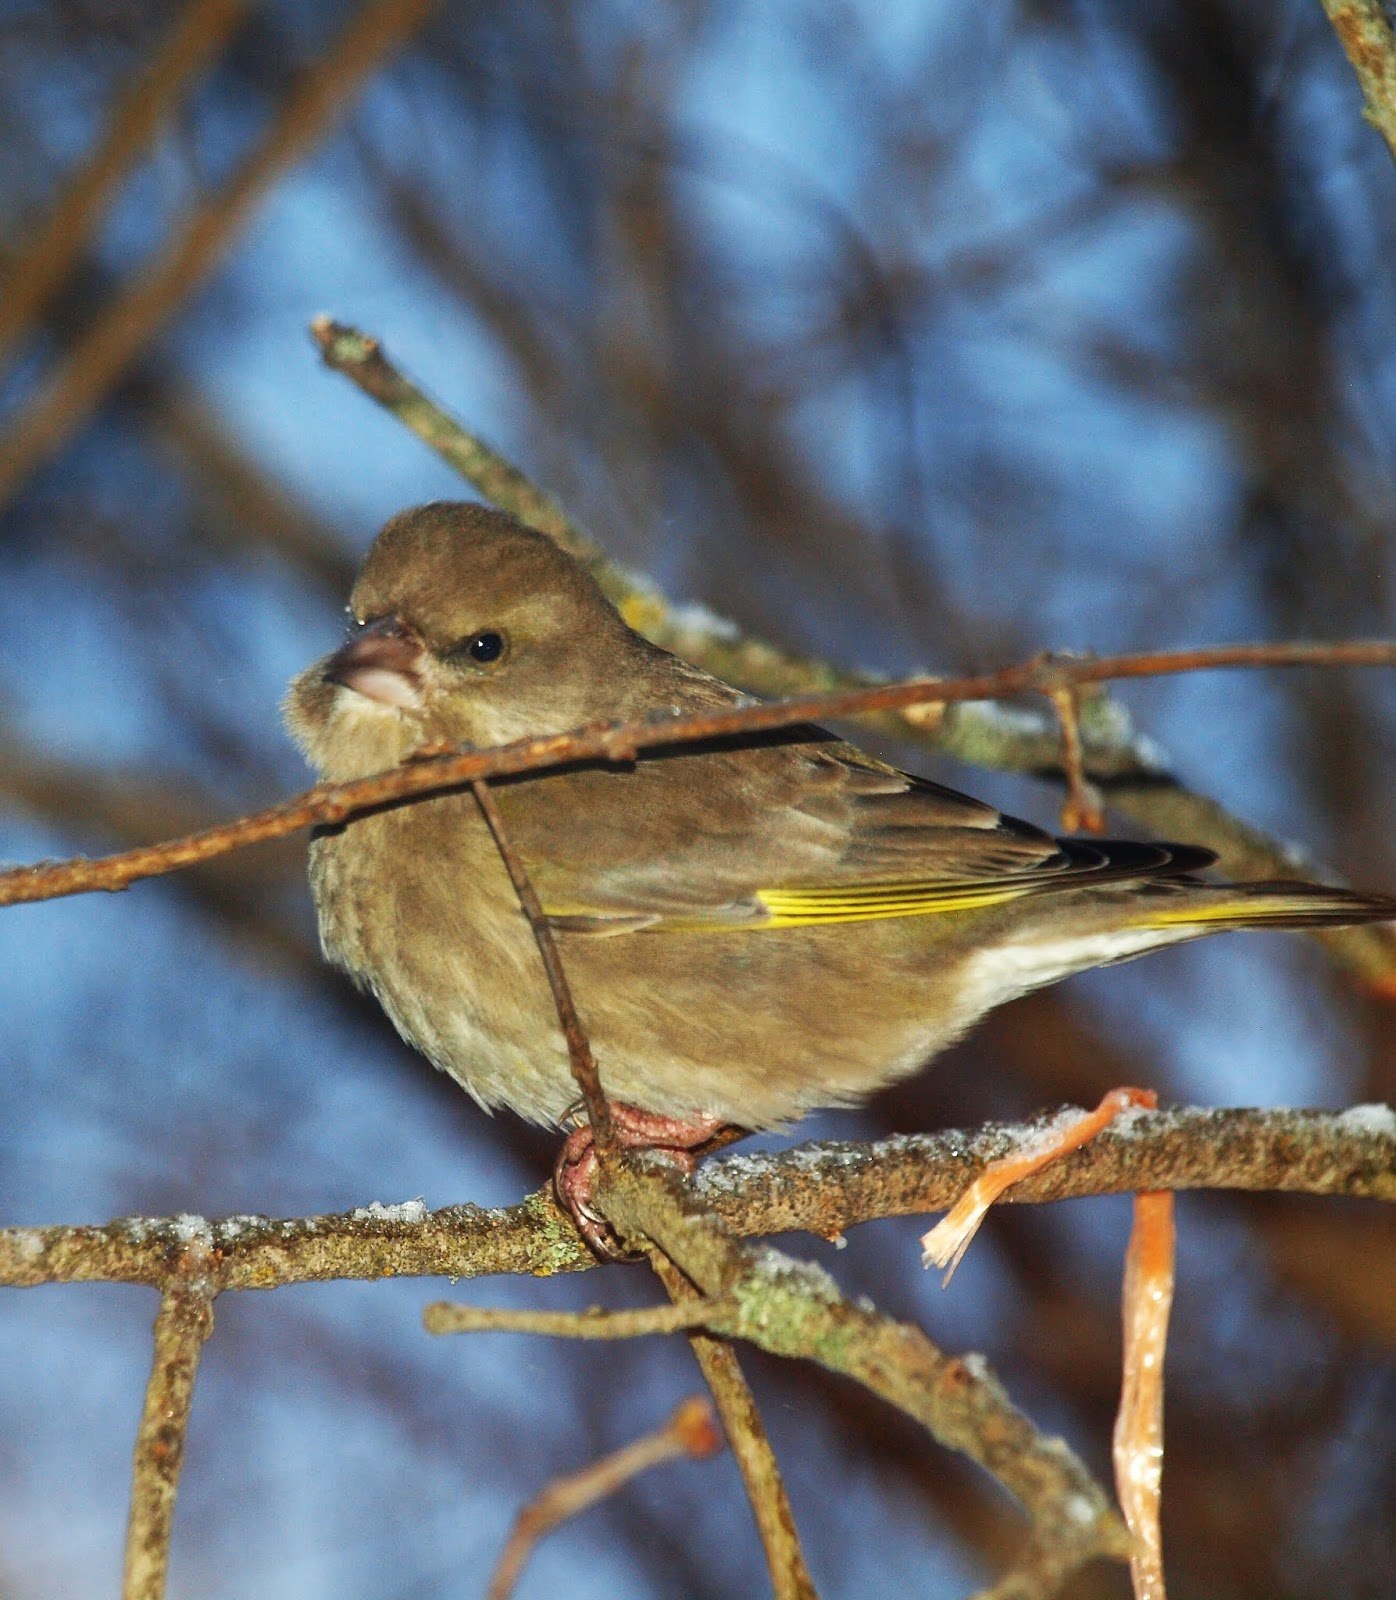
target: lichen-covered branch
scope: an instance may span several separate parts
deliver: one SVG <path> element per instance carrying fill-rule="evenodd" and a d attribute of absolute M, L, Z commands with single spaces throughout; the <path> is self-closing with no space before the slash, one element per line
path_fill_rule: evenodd
<path fill-rule="evenodd" d="M 489 1209 L 463 1204 L 430 1211 L 422 1202 L 366 1207 L 341 1215 L 282 1220 L 261 1217 L 125 1219 L 102 1225 L 0 1229 L 0 1286 L 25 1287 L 57 1282 L 130 1282 L 165 1287 L 186 1282 L 185 1253 L 193 1239 L 205 1249 L 203 1273 L 218 1290 L 269 1289 L 296 1282 L 411 1276 L 546 1275 L 590 1269 L 598 1264 L 555 1201 L 549 1185 L 514 1207 Z M 1095 1142 L 1005 1193 L 1002 1204 L 1154 1189 L 1229 1189 L 1339 1195 L 1396 1202 L 1396 1111 L 1381 1105 L 1341 1111 L 1179 1109 L 1127 1114 Z M 808 1144 L 775 1154 L 728 1154 L 709 1159 L 694 1182 L 702 1207 L 745 1237 L 801 1230 L 827 1237 L 874 1218 L 930 1213 L 950 1206 L 983 1167 L 1031 1135 L 1031 1126 L 989 1126 L 978 1130 L 902 1135 L 874 1142 Z"/>
<path fill-rule="evenodd" d="M 633 1243 L 646 1238 L 659 1247 L 707 1297 L 713 1333 L 745 1339 L 778 1356 L 811 1360 L 853 1379 L 924 1426 L 938 1442 L 975 1460 L 1018 1499 L 1030 1517 L 1032 1533 L 1011 1570 L 983 1600 L 1046 1600 L 1084 1563 L 1099 1556 L 1127 1557 L 1128 1537 L 1107 1496 L 1061 1439 L 1047 1439 L 1016 1409 L 981 1358 L 946 1357 L 918 1327 L 888 1319 L 865 1305 L 847 1301 L 824 1270 L 767 1247 L 744 1246 L 704 1209 L 668 1168 L 627 1163 L 602 1170 L 602 1196 L 608 1220 Z"/>
<path fill-rule="evenodd" d="M 1396 160 L 1396 40 L 1389 14 L 1380 0 L 1322 0 L 1323 6 L 1354 71 L 1362 94 L 1365 118 L 1379 131 Z"/>
<path fill-rule="evenodd" d="M 165 1290 L 155 1322 L 152 1365 L 133 1457 L 132 1493 L 125 1554 L 123 1600 L 162 1600 L 165 1590 L 173 1516 L 195 1380 L 202 1349 L 213 1328 L 213 1290 L 196 1270 L 189 1282 Z"/>

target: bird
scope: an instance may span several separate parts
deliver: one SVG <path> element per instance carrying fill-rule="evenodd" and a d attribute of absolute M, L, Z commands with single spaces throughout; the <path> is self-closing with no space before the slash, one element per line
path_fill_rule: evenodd
<path fill-rule="evenodd" d="M 1296 880 L 1216 884 L 1199 876 L 1216 858 L 1199 845 L 1057 837 L 971 797 L 893 766 L 816 726 L 650 748 L 631 760 L 596 760 L 490 782 L 500 820 L 539 897 L 623 1143 L 669 1150 L 685 1161 L 739 1133 L 787 1126 L 814 1109 L 852 1105 L 922 1067 L 994 1007 L 1072 974 L 1229 929 L 1311 928 L 1396 918 L 1396 899 Z M 375 538 L 353 587 L 345 640 L 291 681 L 282 710 L 289 731 L 323 781 L 351 780 L 389 769 L 426 749 L 488 747 L 581 726 L 741 707 L 753 698 L 652 643 L 628 626 L 585 567 L 545 534 L 481 504 L 436 502 L 395 515 Z M 590 1190 L 596 1157 L 536 940 L 474 792 L 469 787 L 383 805 L 313 832 L 308 867 L 324 955 L 377 998 L 400 1034 L 484 1106 L 569 1132 L 556 1172 L 558 1192 L 598 1250 L 606 1232 Z"/>

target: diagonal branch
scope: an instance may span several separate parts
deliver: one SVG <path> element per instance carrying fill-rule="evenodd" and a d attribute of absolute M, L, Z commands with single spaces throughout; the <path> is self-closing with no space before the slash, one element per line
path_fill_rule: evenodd
<path fill-rule="evenodd" d="M 1389 13 L 1379 0 L 1322 0 L 1323 6 L 1354 71 L 1362 94 L 1365 119 L 1377 129 L 1385 141 L 1392 156 L 1396 160 L 1396 39 Z"/>
<path fill-rule="evenodd" d="M 1017 1498 L 1031 1518 L 1031 1534 L 1013 1569 L 980 1600 L 1046 1600 L 1084 1563 L 1099 1556 L 1127 1557 L 1128 1538 L 1105 1493 L 1061 1439 L 1047 1439 L 1010 1401 L 981 1358 L 949 1358 L 916 1326 L 890 1320 L 864 1304 L 847 1301 L 824 1270 L 764 1247 L 743 1246 L 694 1200 L 671 1169 L 628 1159 L 600 1174 L 606 1215 L 624 1236 L 652 1239 L 708 1299 L 714 1333 L 745 1339 L 780 1357 L 808 1359 L 854 1380 L 925 1427 L 940 1444 L 969 1456 Z"/>
<path fill-rule="evenodd" d="M 716 1404 L 743 1481 L 765 1555 L 775 1600 L 819 1600 L 805 1558 L 786 1486 L 755 1399 L 730 1341 L 694 1326 L 688 1334 L 691 1349 Z M 670 1295 L 675 1312 L 688 1313 L 707 1308 L 704 1297 L 661 1249 L 650 1249 L 650 1264 Z"/>
<path fill-rule="evenodd" d="M 721 1438 L 706 1403 L 697 1396 L 683 1401 L 664 1426 L 572 1474 L 557 1478 L 520 1512 L 489 1583 L 485 1600 L 510 1600 L 525 1563 L 538 1541 L 559 1525 L 618 1492 L 632 1478 L 654 1466 L 679 1458 L 704 1459 L 721 1449 Z"/>

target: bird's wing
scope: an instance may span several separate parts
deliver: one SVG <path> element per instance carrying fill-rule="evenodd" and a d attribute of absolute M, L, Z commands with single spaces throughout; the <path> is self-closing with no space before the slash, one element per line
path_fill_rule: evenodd
<path fill-rule="evenodd" d="M 808 726 L 761 740 L 665 752 L 624 771 L 588 770 L 499 788 L 506 820 L 554 925 L 571 932 L 610 933 L 640 929 L 777 928 L 966 910 L 1085 883 L 1193 871 L 1211 860 L 1207 853 L 1164 846 L 1062 841 L 967 796 L 896 770 Z"/>

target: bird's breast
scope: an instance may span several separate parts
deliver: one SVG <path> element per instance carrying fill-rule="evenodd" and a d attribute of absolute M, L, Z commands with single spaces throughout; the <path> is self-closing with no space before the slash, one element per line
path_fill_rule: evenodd
<path fill-rule="evenodd" d="M 454 795 L 371 814 L 313 840 L 310 873 L 323 949 L 329 959 L 374 993 L 403 1037 L 486 1106 L 506 1104 L 531 1120 L 555 1122 L 574 1096 L 550 995 L 530 929 L 472 797 Z"/>

